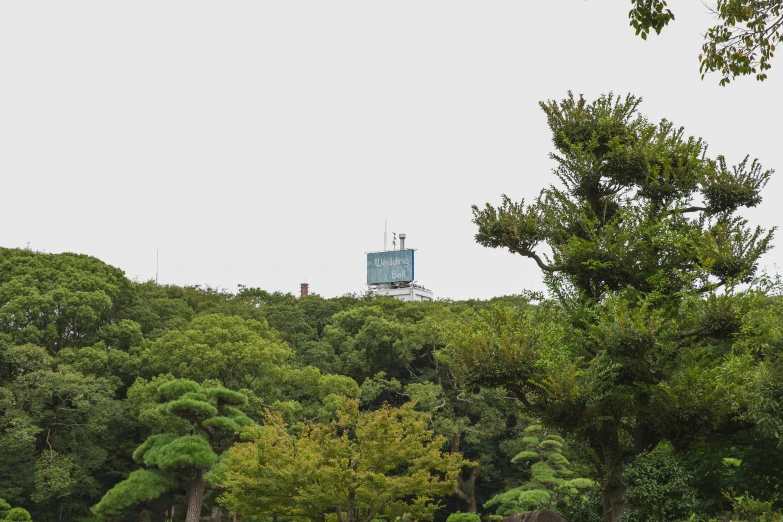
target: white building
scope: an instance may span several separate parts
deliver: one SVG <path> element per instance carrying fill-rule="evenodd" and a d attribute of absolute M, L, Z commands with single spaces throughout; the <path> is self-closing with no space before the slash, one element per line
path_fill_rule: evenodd
<path fill-rule="evenodd" d="M 410 286 L 404 287 L 387 287 L 379 285 L 370 287 L 370 292 L 376 295 L 392 297 L 402 301 L 414 301 L 418 302 L 425 301 L 433 301 L 434 295 L 432 291 L 418 285 L 411 284 Z"/>

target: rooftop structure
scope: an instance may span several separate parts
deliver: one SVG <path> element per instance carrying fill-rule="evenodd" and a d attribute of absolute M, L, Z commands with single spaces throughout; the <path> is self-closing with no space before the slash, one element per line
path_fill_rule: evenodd
<path fill-rule="evenodd" d="M 374 294 L 391 297 L 404 301 L 433 301 L 434 295 L 432 291 L 415 283 L 415 249 L 405 249 L 406 234 L 399 234 L 400 244 L 400 249 L 387 250 L 367 253 L 367 282 L 369 291 Z M 392 243 L 396 247 L 396 235 Z"/>

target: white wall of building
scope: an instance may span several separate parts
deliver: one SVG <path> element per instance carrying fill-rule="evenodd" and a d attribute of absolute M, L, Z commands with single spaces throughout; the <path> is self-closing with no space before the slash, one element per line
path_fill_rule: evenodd
<path fill-rule="evenodd" d="M 434 297 L 433 292 L 419 287 L 412 287 L 398 288 L 384 288 L 370 289 L 371 292 L 377 295 L 388 296 L 399 300 L 406 301 L 420 302 L 421 301 L 432 301 Z"/>

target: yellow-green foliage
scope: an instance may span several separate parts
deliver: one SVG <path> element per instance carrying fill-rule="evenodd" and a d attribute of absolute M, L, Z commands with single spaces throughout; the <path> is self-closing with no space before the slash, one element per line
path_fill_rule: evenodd
<path fill-rule="evenodd" d="M 456 513 L 451 513 L 448 518 L 446 522 L 481 522 L 481 518 L 478 514 L 472 513 L 466 513 L 458 512 Z"/>
<path fill-rule="evenodd" d="M 12 508 L 4 499 L 0 498 L 0 517 L 0 522 L 32 522 L 29 512 L 23 508 L 17 507 Z"/>
<path fill-rule="evenodd" d="M 443 453 L 444 437 L 435 435 L 428 427 L 430 417 L 414 410 L 412 403 L 396 408 L 386 406 L 376 411 L 360 412 L 356 401 L 345 402 L 334 421 L 328 424 L 311 424 L 304 426 L 298 437 L 292 436 L 279 416 L 268 414 L 264 428 L 254 430 L 254 441 L 234 445 L 214 476 L 225 491 L 219 500 L 233 512 L 254 516 L 298 516 L 320 519 L 327 513 L 342 512 L 348 522 L 368 522 L 375 518 L 392 518 L 406 514 L 417 520 L 431 520 L 438 505 L 434 497 L 451 494 L 455 490 L 457 473 L 468 463 L 459 455 Z"/>

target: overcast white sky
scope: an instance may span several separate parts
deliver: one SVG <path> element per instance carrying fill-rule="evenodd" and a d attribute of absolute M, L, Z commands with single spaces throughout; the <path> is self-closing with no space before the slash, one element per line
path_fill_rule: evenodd
<path fill-rule="evenodd" d="M 642 42 L 628 25 L 629 1 L 577 0 L 465 2 L 459 1 L 292 1 L 148 1 L 1 2 L 0 13 L 0 245 L 50 252 L 69 251 L 93 255 L 124 270 L 129 277 L 144 280 L 155 277 L 156 248 L 160 250 L 160 282 L 178 284 L 205 284 L 235 290 L 237 283 L 293 293 L 306 278 L 313 291 L 329 297 L 364 290 L 365 252 L 382 249 L 384 219 L 416 249 L 416 278 L 441 298 L 487 298 L 542 286 L 533 261 L 475 245 L 470 205 L 498 201 L 501 193 L 532 199 L 551 179 L 550 138 L 539 100 L 563 98 L 569 89 L 591 99 L 606 91 L 642 95 L 642 111 L 655 121 L 664 117 L 709 141 L 711 155 L 723 154 L 734 164 L 748 154 L 780 172 L 767 187 L 763 206 L 748 217 L 767 228 L 780 223 L 780 196 L 783 192 L 783 61 L 775 59 L 767 82 L 745 79 L 721 89 L 716 76 L 700 81 L 697 58 L 702 36 L 712 21 L 701 2 L 671 2 L 677 19 L 659 36 Z M 764 263 L 783 266 L 783 248 L 773 249 Z"/>

